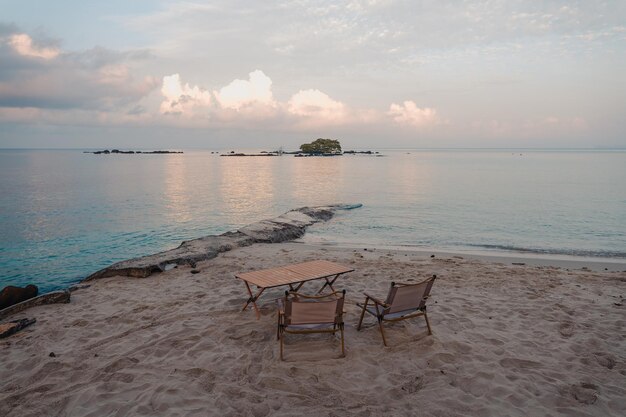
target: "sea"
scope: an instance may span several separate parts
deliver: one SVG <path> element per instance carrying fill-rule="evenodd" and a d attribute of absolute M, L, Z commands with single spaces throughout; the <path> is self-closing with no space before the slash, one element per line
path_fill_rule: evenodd
<path fill-rule="evenodd" d="M 339 211 L 331 221 L 311 226 L 301 240 L 308 243 L 355 246 L 382 246 L 485 253 L 560 255 L 572 257 L 626 260 L 626 150 L 436 149 L 380 149 L 371 154 L 297 158 L 292 155 L 247 157 L 226 157 L 214 150 L 185 150 L 183 154 L 94 155 L 78 150 L 34 150 L 0 149 L 0 287 L 33 283 L 43 292 L 64 288 L 117 261 L 174 248 L 184 240 L 231 231 L 249 223 L 277 216 L 293 208 L 341 203 L 363 205 L 358 209 Z"/>

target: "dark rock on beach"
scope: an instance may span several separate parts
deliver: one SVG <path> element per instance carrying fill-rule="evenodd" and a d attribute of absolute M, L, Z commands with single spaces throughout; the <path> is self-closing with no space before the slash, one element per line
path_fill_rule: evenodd
<path fill-rule="evenodd" d="M 49 304 L 60 303 L 70 303 L 71 293 L 69 290 L 63 290 L 61 291 L 55 291 L 31 298 L 0 310 L 0 320 L 11 315 L 25 310 L 32 307 Z"/>
<path fill-rule="evenodd" d="M 38 287 L 34 285 L 30 284 L 23 288 L 14 286 L 8 286 L 0 291 L 0 309 L 4 309 L 13 305 L 37 296 L 38 292 Z"/>
<path fill-rule="evenodd" d="M 27 318 L 0 324 L 0 338 L 5 338 L 36 322 L 36 319 L 25 319 Z"/>
<path fill-rule="evenodd" d="M 247 246 L 257 243 L 277 243 L 292 240 L 300 237 L 305 233 L 306 227 L 321 221 L 326 221 L 332 218 L 336 210 L 357 208 L 362 205 L 338 205 L 315 207 L 305 207 L 289 211 L 273 219 L 265 220 L 245 226 L 235 232 L 228 232 L 217 236 L 213 235 L 183 242 L 177 248 L 152 255 L 136 258 L 116 263 L 87 277 L 85 281 L 119 275 L 140 278 L 147 277 L 154 273 L 168 270 L 177 265 L 187 265 L 194 268 L 197 262 L 215 258 L 219 253 L 229 251 L 235 248 Z"/>

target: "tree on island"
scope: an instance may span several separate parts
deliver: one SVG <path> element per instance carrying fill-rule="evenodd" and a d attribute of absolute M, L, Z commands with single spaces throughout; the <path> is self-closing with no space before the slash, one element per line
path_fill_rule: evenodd
<path fill-rule="evenodd" d="M 299 149 L 304 153 L 309 154 L 313 154 L 317 155 L 324 154 L 341 154 L 342 151 L 341 146 L 338 140 L 319 138 L 314 141 L 310 143 L 302 144 Z"/>

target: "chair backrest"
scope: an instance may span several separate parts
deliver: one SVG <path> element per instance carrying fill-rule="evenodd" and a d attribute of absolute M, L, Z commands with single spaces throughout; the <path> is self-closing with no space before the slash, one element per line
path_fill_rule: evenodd
<path fill-rule="evenodd" d="M 345 295 L 345 290 L 339 298 L 333 294 L 325 296 L 310 298 L 306 298 L 297 294 L 287 294 L 285 298 L 285 303 L 284 307 L 285 315 L 285 325 L 291 325 L 340 323 L 342 318 Z"/>
<path fill-rule="evenodd" d="M 389 307 L 384 310 L 384 314 L 388 314 L 403 311 L 414 309 L 423 309 L 425 306 L 427 297 L 428 297 L 436 276 L 434 274 L 433 277 L 419 283 L 413 284 L 397 284 L 392 282 L 386 301 Z"/>

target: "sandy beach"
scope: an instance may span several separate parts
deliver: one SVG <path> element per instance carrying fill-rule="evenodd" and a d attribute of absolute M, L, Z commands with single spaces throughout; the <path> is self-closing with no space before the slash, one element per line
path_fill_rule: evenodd
<path fill-rule="evenodd" d="M 113 277 L 90 281 L 73 292 L 71 303 L 36 307 L 11 318 L 37 318 L 37 323 L 0 342 L 0 416 L 127 416 L 131 415 L 214 416 L 346 416 L 413 415 L 445 416 L 622 416 L 626 411 L 626 316 L 624 312 L 626 273 L 526 264 L 513 266 L 509 259 L 497 262 L 460 256 L 368 248 L 343 248 L 284 243 L 258 244 L 236 249 L 197 264 L 198 274 L 191 274 L 192 267 L 182 266 L 144 279 Z M 287 336 L 285 362 L 278 360 L 275 299 L 285 291 L 281 288 L 266 291 L 260 300 L 261 318 L 257 320 L 253 310 L 239 311 L 247 298 L 243 283 L 233 274 L 315 259 L 335 261 L 356 269 L 338 281 L 335 288 L 347 290 L 346 319 L 346 358 L 339 358 L 339 341 L 331 336 Z M 437 274 L 428 309 L 434 335 L 428 336 L 424 320 L 420 318 L 386 327 L 389 347 L 384 347 L 374 319 L 369 317 L 363 330 L 356 332 L 359 311 L 355 304 L 366 290 L 384 297 L 391 281 L 419 280 Z M 317 283 L 304 285 L 303 292 L 317 290 Z"/>

